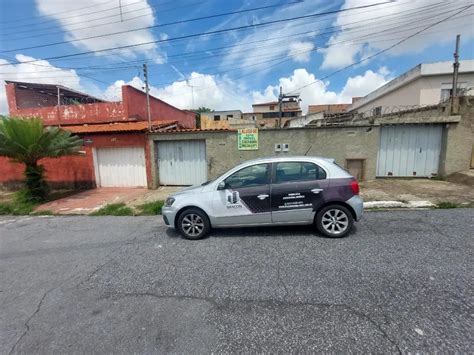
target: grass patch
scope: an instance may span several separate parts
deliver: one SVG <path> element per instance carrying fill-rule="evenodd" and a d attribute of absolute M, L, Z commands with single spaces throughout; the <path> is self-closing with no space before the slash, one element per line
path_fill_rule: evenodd
<path fill-rule="evenodd" d="M 164 204 L 164 201 L 158 200 L 146 203 L 136 206 L 136 207 L 139 211 L 138 215 L 157 215 L 161 214 L 161 210 Z"/>
<path fill-rule="evenodd" d="M 28 215 L 33 211 L 36 206 L 36 204 L 17 201 L 10 201 L 12 202 L 8 202 L 0 203 L 0 215 Z"/>
<path fill-rule="evenodd" d="M 450 209 L 462 207 L 462 205 L 458 203 L 446 201 L 443 201 L 436 204 L 436 208 L 441 209 Z"/>
<path fill-rule="evenodd" d="M 134 214 L 133 210 L 129 207 L 127 206 L 123 203 L 118 203 L 114 204 L 109 204 L 90 214 L 92 216 L 133 216 Z"/>
<path fill-rule="evenodd" d="M 53 211 L 49 210 L 39 210 L 41 211 L 36 211 L 31 213 L 31 215 L 38 216 L 50 216 L 54 215 Z"/>

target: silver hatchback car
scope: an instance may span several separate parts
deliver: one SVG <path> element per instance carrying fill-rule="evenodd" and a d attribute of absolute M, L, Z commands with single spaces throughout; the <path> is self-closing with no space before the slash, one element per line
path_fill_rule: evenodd
<path fill-rule="evenodd" d="M 249 161 L 239 165 L 212 181 L 196 186 L 186 188 L 168 197 L 162 210 L 163 218 L 166 225 L 177 229 L 186 239 L 200 239 L 207 235 L 211 228 L 282 225 L 299 225 L 314 224 L 321 234 L 330 237 L 342 237 L 348 234 L 355 221 L 359 221 L 363 212 L 363 202 L 359 195 L 359 187 L 355 178 L 335 163 L 333 159 L 302 156 L 300 157 L 288 157 L 266 158 Z"/>

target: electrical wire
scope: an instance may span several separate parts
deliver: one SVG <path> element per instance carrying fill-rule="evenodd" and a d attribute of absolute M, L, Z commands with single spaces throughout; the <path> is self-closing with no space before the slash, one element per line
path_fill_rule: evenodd
<path fill-rule="evenodd" d="M 320 16 L 359 9 L 368 8 L 389 3 L 391 2 L 381 2 L 372 4 L 359 6 L 350 8 L 317 13 L 289 18 L 264 22 L 256 24 L 241 26 L 236 27 L 192 34 L 171 38 L 128 45 L 109 48 L 75 53 L 39 59 L 21 62 L 22 63 L 29 63 L 44 60 L 48 60 L 65 58 L 78 56 L 86 54 L 100 53 L 113 50 L 118 50 L 159 43 L 168 42 L 180 39 L 188 39 L 228 32 L 239 30 L 259 27 L 271 24 L 281 23 Z M 1 67 L 6 64 L 0 64 Z M 18 62 L 14 64 L 21 63 Z"/>
<path fill-rule="evenodd" d="M 353 63 L 331 73 L 327 75 L 320 79 L 318 79 L 310 83 L 298 88 L 287 93 L 288 94 L 294 93 L 300 90 L 316 83 L 326 79 L 347 69 L 371 59 L 388 51 L 392 49 L 427 30 L 450 19 L 459 14 L 474 6 L 473 4 L 472 4 L 465 7 L 461 10 L 452 15 L 448 16 L 441 20 L 431 24 L 416 32 L 400 40 L 388 47 L 377 52 L 373 54 L 363 58 Z"/>
<path fill-rule="evenodd" d="M 168 58 L 179 57 L 181 60 L 166 63 L 169 64 L 174 64 L 191 59 L 208 59 L 209 57 L 213 57 L 230 48 L 241 46 L 241 44 L 225 46 L 214 48 L 210 48 L 200 51 L 179 53 L 168 56 Z M 404 28 L 401 32 L 413 29 L 420 28 L 420 26 L 413 28 L 406 28 L 406 26 L 412 23 L 421 23 L 427 19 L 431 19 L 434 17 L 425 12 L 428 17 L 418 18 L 414 21 L 399 24 L 394 27 L 380 31 L 380 26 L 367 27 L 368 21 L 356 21 L 349 24 L 364 22 L 363 26 L 352 27 L 346 30 L 345 33 L 351 33 L 371 31 L 380 35 L 390 32 L 400 27 Z M 263 42 L 272 42 L 258 47 L 259 49 L 263 48 L 276 46 L 280 43 L 284 43 L 288 41 L 273 42 L 277 39 L 297 38 L 296 34 L 288 36 L 282 36 L 244 43 L 243 45 L 253 44 Z M 131 65 L 125 66 L 117 66 L 105 69 L 103 64 L 102 66 L 70 67 L 67 68 L 63 67 L 60 69 L 91 70 L 96 70 L 117 71 L 136 67 Z M 324 32 L 318 32 L 316 30 L 301 32 L 304 34 L 313 33 L 313 36 L 306 36 L 306 38 L 312 38 L 321 37 L 333 34 L 339 31 L 339 30 Z M 196 54 L 212 52 L 207 56 L 194 58 Z M 244 49 L 232 52 L 234 53 L 249 52 L 245 47 Z M 405 19 L 412 15 L 416 14 L 420 11 L 415 11 L 410 14 L 405 16 Z M 331 26 L 324 29 L 338 28 L 338 26 Z M 55 72 L 59 69 L 53 69 L 48 72 Z M 154 66 L 159 64 L 149 64 L 149 67 Z M 379 21 L 382 16 L 374 20 Z M 133 61 L 138 63 L 142 63 L 142 61 Z M 0 73 L 5 75 L 10 73 Z M 394 16 L 393 14 L 385 16 Z M 105 66 L 108 66 L 112 64 L 106 64 Z M 38 73 L 36 71 L 29 73 Z M 383 26 L 387 25 L 385 22 Z M 253 58 L 255 56 L 249 56 Z M 27 72 L 22 72 L 26 74 Z"/>
<path fill-rule="evenodd" d="M 22 51 L 32 49 L 42 48 L 64 44 L 68 44 L 80 41 L 88 40 L 93 39 L 100 38 L 122 34 L 127 34 L 138 31 L 147 30 L 154 28 L 159 28 L 168 26 L 181 24 L 204 20 L 243 13 L 256 11 L 265 10 L 282 6 L 282 4 L 275 4 L 271 5 L 235 11 L 211 15 L 195 18 L 171 22 L 138 28 L 136 29 L 130 29 L 122 31 L 111 33 L 92 36 L 70 40 L 38 45 L 34 46 L 12 49 L 0 52 L 1 53 L 6 53 L 18 51 Z M 301 2 L 299 1 L 284 4 L 284 6 L 287 6 Z"/>

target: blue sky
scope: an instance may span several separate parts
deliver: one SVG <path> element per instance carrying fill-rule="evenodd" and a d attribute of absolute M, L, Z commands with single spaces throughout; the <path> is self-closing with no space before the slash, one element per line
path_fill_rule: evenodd
<path fill-rule="evenodd" d="M 285 92 L 296 91 L 301 92 L 303 109 L 308 105 L 350 101 L 350 97 L 364 95 L 396 76 L 422 62 L 452 60 L 455 34 L 462 33 L 461 59 L 474 59 L 473 8 L 464 9 L 470 1 L 412 1 L 356 0 L 334 1 L 263 0 L 259 1 L 224 0 L 120 0 L 102 0 L 69 1 L 65 0 L 3 0 L 0 5 L 0 79 L 52 83 L 57 83 L 110 99 L 120 99 L 120 84 L 129 83 L 138 87 L 143 87 L 142 63 L 147 61 L 153 94 L 181 108 L 207 106 L 216 109 L 235 109 L 250 110 L 251 102 L 273 100 L 281 84 Z M 336 71 L 369 56 L 431 25 L 429 29 L 387 52 L 333 75 Z M 130 48 L 60 59 L 37 60 L 47 58 L 112 48 L 128 44 Z M 258 25 L 246 29 L 180 40 L 173 38 L 250 25 Z M 342 9 L 347 11 L 262 26 L 262 23 L 333 11 Z M 250 10 L 242 13 L 183 23 L 179 21 L 244 10 Z M 6 112 L 3 87 L 0 91 L 0 111 Z M 64 41 L 69 43 L 31 49 L 26 48 Z M 359 9 L 352 8 L 377 3 L 374 7 Z M 436 25 L 450 15 L 455 17 Z M 156 42 L 148 45 L 134 46 L 145 42 Z M 261 10 L 251 10 L 260 7 L 269 7 Z"/>

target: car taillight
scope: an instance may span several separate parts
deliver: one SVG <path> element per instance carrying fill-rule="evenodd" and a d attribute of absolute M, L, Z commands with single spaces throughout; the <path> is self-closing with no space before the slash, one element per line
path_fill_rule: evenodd
<path fill-rule="evenodd" d="M 354 195 L 358 195 L 360 190 L 359 188 L 359 184 L 358 184 L 357 180 L 353 180 L 352 182 L 351 180 L 351 188 L 354 194 Z"/>

